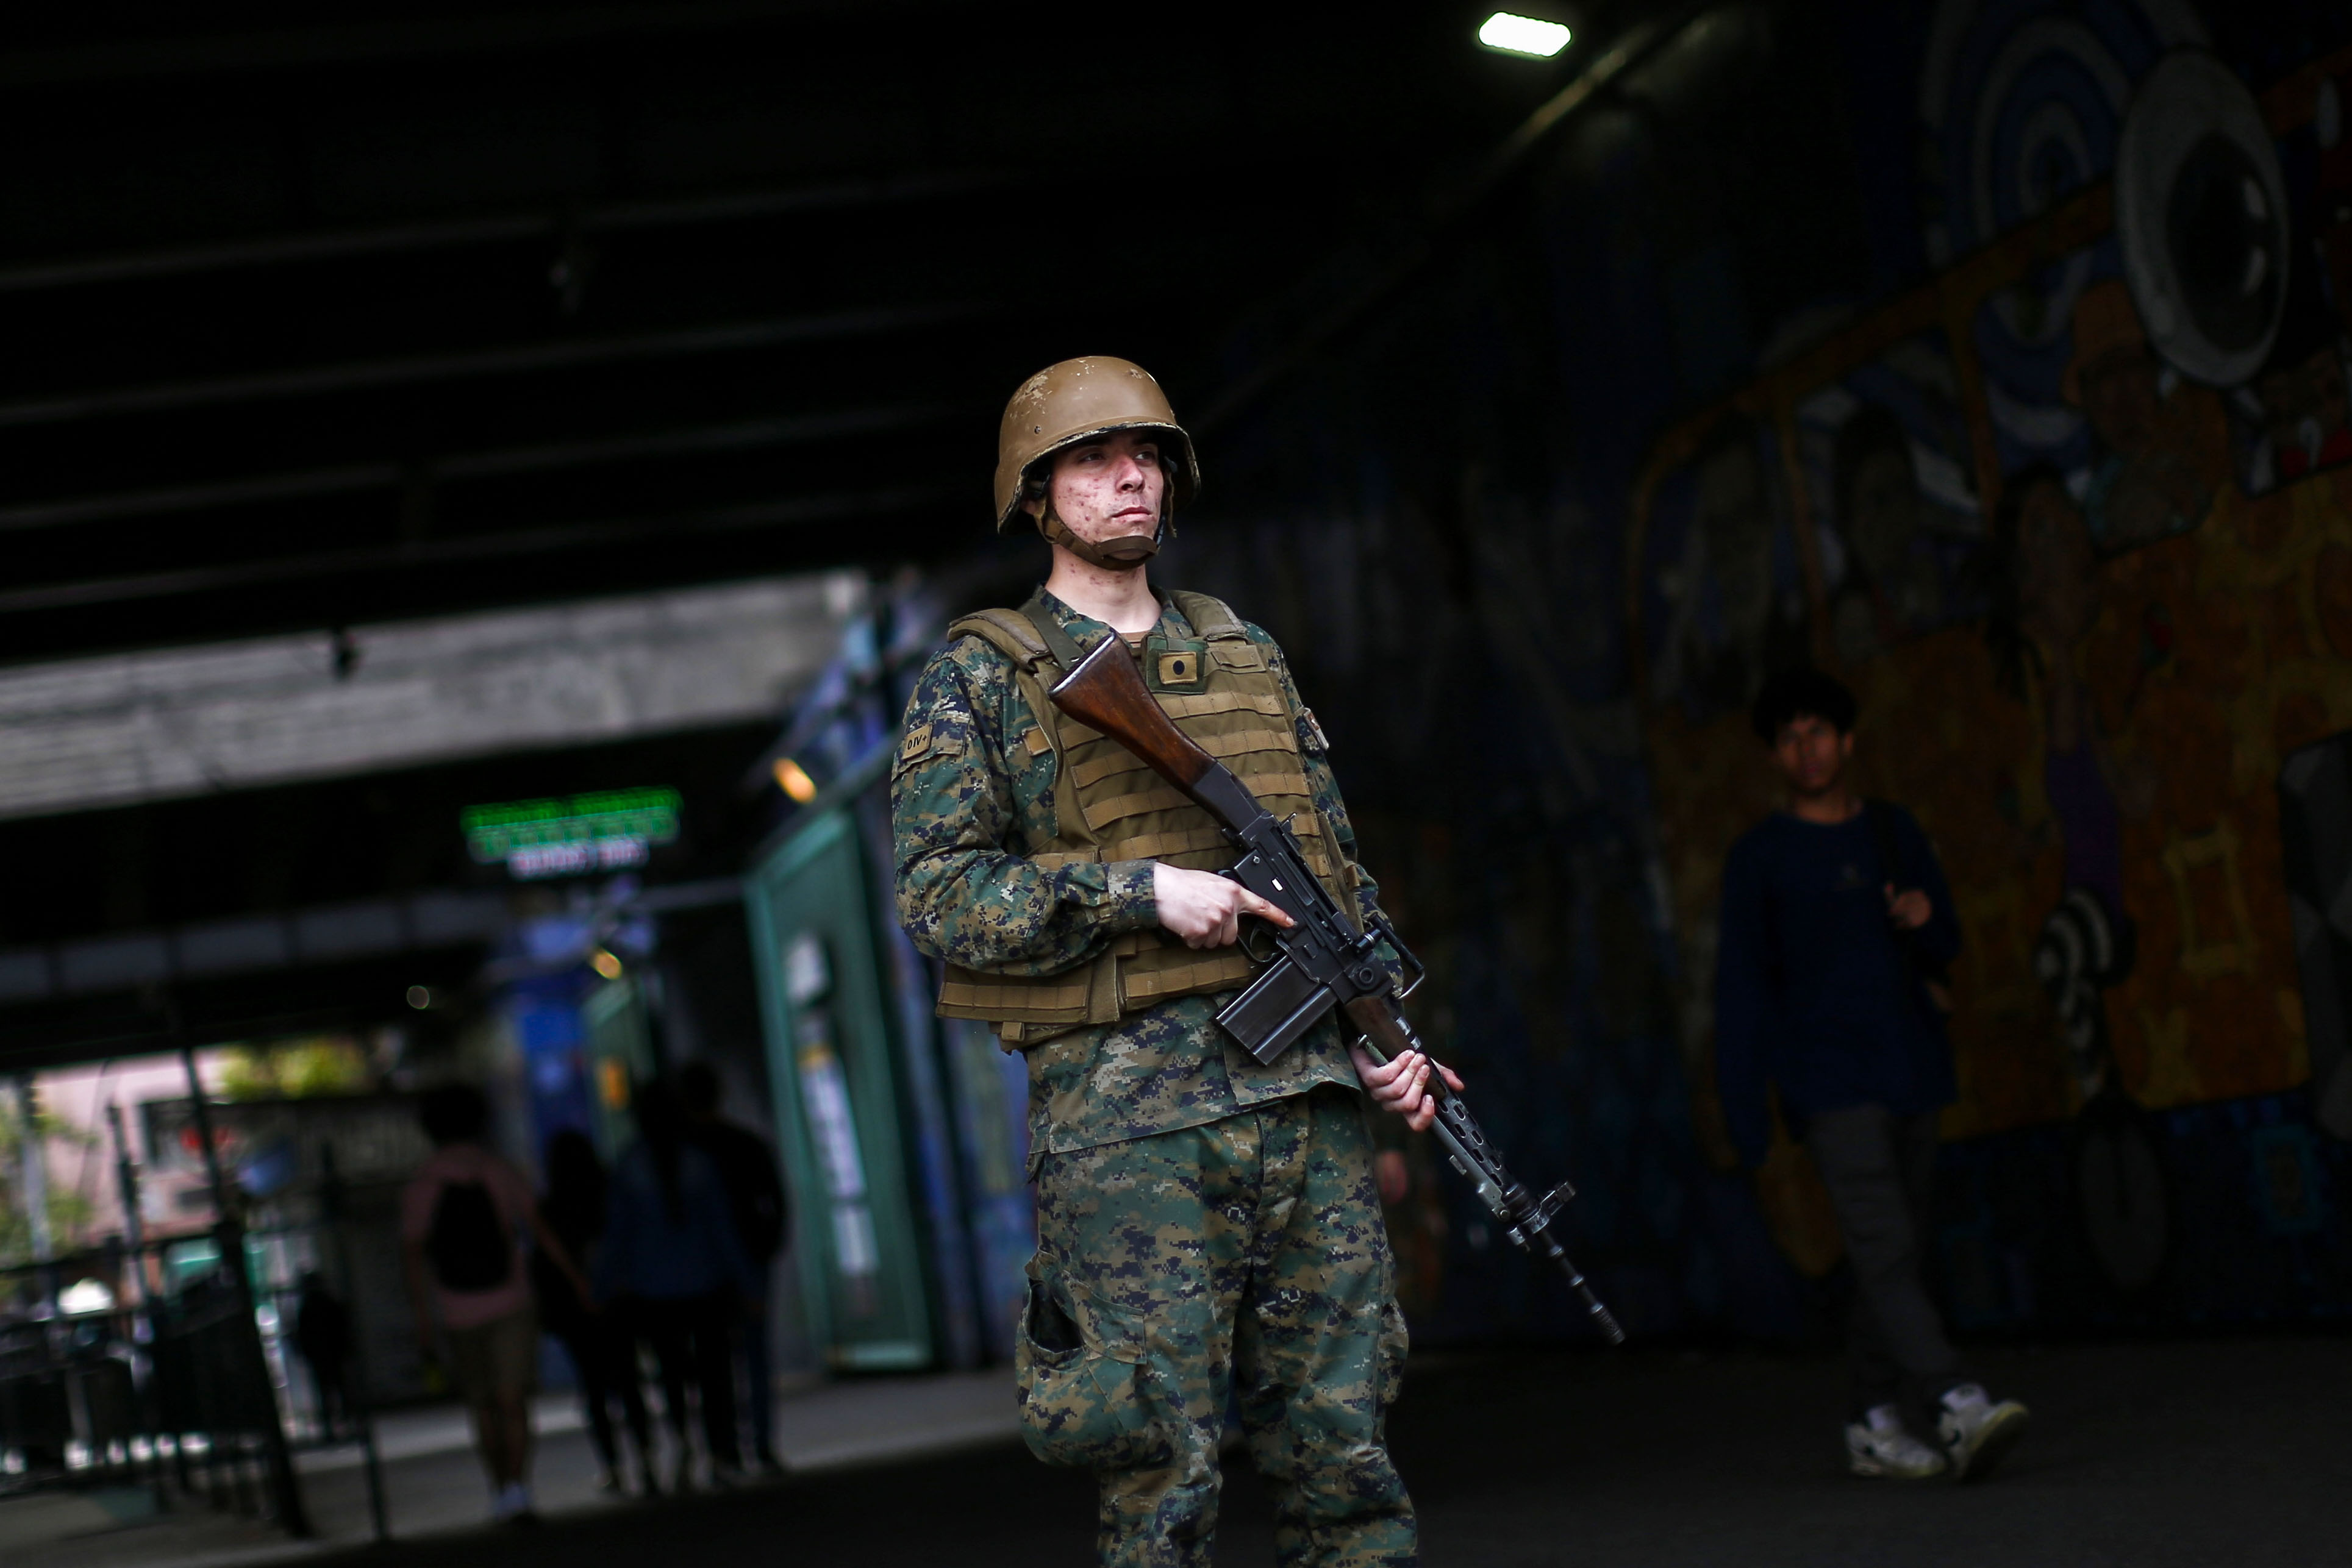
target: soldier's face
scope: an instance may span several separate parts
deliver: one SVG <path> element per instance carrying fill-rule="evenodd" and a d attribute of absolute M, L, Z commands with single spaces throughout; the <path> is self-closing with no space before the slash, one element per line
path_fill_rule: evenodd
<path fill-rule="evenodd" d="M 1167 482 L 1155 441 L 1124 430 L 1065 450 L 1056 455 L 1049 484 L 1055 512 L 1073 533 L 1092 544 L 1156 531 Z"/>

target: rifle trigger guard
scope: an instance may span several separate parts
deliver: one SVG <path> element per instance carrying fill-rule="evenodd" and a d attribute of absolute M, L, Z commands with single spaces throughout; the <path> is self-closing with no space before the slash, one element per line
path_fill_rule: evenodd
<path fill-rule="evenodd" d="M 1258 916 L 1249 915 L 1243 918 L 1236 944 L 1255 965 L 1269 965 L 1279 954 L 1278 938 L 1271 923 Z"/>

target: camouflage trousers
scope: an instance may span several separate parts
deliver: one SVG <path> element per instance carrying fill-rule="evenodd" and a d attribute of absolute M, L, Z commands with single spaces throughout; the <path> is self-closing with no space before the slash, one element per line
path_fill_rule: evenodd
<path fill-rule="evenodd" d="M 1039 1176 L 1039 1238 L 1016 1355 L 1025 1438 L 1041 1459 L 1097 1472 L 1099 1560 L 1117 1568 L 1172 1568 L 1210 1563 L 1220 1489 L 1219 1453 L 1229 1407 L 1237 1408 L 1252 1458 L 1276 1494 L 1278 1562 L 1318 1568 L 1394 1568 L 1418 1562 L 1412 1507 L 1384 1446 L 1384 1416 L 1398 1389 L 1406 1346 L 1361 1102 L 1354 1092 L 1328 1086 L 1200 1125 L 1046 1157 Z"/>

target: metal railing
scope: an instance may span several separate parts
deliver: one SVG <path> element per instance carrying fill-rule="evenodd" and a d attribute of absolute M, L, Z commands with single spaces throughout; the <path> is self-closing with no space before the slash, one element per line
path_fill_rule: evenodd
<path fill-rule="evenodd" d="M 186 1239 L 121 1246 L 0 1270 L 11 1296 L 35 1303 L 11 1321 L 0 1321 L 0 1494 L 45 1488 L 149 1487 L 165 1507 L 174 1493 L 277 1523 L 296 1535 L 309 1532 L 249 1291 L 226 1264 L 246 1255 L 239 1228 L 226 1223 L 211 1233 L 215 1262 L 172 1282 L 166 1255 L 186 1249 Z M 60 1312 L 55 1283 L 61 1278 L 111 1280 L 115 1304 L 91 1312 Z"/>

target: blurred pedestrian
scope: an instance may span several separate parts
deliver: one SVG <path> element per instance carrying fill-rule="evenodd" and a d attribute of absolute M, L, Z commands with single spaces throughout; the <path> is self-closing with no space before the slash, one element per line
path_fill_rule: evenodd
<path fill-rule="evenodd" d="M 634 1107 L 640 1139 L 615 1163 L 607 1227 L 595 1273 L 597 1299 L 618 1306 L 654 1350 L 661 1369 L 666 1415 L 679 1446 L 674 1484 L 682 1491 L 692 1485 L 693 1459 L 688 1432 L 689 1387 L 698 1396 L 711 1479 L 728 1485 L 741 1476 L 740 1448 L 735 1427 L 732 1355 L 735 1322 L 760 1290 L 736 1234 L 723 1183 L 713 1161 L 688 1140 L 686 1113 L 673 1085 L 656 1079 L 639 1087 Z"/>
<path fill-rule="evenodd" d="M 768 1311 L 773 1267 L 787 1237 L 789 1218 L 785 1191 L 772 1150 L 757 1134 L 721 1116 L 722 1086 L 717 1071 L 706 1061 L 687 1063 L 678 1073 L 678 1091 L 688 1115 L 690 1140 L 712 1160 L 727 1194 L 738 1240 L 757 1283 L 736 1324 L 737 1355 L 748 1400 L 753 1459 L 765 1469 L 782 1469 L 772 1445 L 774 1393 Z"/>
<path fill-rule="evenodd" d="M 658 1495 L 657 1470 L 633 1335 L 609 1313 L 599 1309 L 543 1251 L 531 1257 L 530 1276 L 543 1329 L 562 1343 L 573 1365 L 593 1444 L 600 1464 L 599 1490 L 614 1495 L 626 1490 L 611 1406 L 618 1403 L 636 1455 L 642 1491 L 648 1496 Z M 607 1221 L 608 1176 L 591 1139 L 578 1130 L 565 1129 L 551 1139 L 546 1156 L 547 1191 L 537 1206 L 541 1221 L 560 1239 L 571 1255 L 592 1272 Z"/>
<path fill-rule="evenodd" d="M 300 1275 L 293 1337 L 296 1347 L 310 1371 L 319 1397 L 319 1418 L 323 1437 L 331 1441 L 354 1425 L 348 1377 L 354 1333 L 349 1306 L 334 1292 L 320 1271 L 312 1269 Z"/>
<path fill-rule="evenodd" d="M 429 1090 L 420 1103 L 420 1121 L 436 1148 L 406 1186 L 402 1198 L 403 1258 L 422 1356 L 429 1365 L 442 1361 L 433 1328 L 436 1309 L 450 1373 L 471 1417 L 477 1449 L 490 1483 L 494 1519 L 527 1523 L 536 1520 L 529 1480 L 531 1437 L 530 1399 L 536 1387 L 539 1330 L 525 1270 L 520 1239 L 526 1233 L 584 1293 L 586 1281 L 561 1241 L 540 1221 L 530 1183 L 520 1170 L 484 1145 L 490 1109 L 480 1091 L 464 1083 Z"/>
<path fill-rule="evenodd" d="M 1961 945 L 1950 894 L 1935 852 L 1916 821 L 1899 806 L 1856 797 L 1850 779 L 1857 707 L 1852 693 L 1831 676 L 1804 667 L 1771 676 L 1755 701 L 1750 720 L 1788 786 L 1788 804 L 1734 844 L 1725 867 L 1715 999 L 1718 1083 L 1730 1134 L 1748 1166 L 1763 1165 L 1770 1136 L 1768 1088 L 1777 1088 L 1783 1115 L 1809 1149 L 1832 1202 L 1857 1289 L 1848 1333 L 1853 1393 L 1846 1442 L 1850 1469 L 1858 1475 L 1918 1479 L 1949 1470 L 1961 1480 L 1989 1474 L 2027 1425 L 2023 1406 L 1994 1399 L 1962 1367 L 1922 1281 L 1922 1257 L 1937 1140 L 1937 1110 L 1957 1097 L 1941 977 Z M 1934 1422 L 1937 1448 L 1917 1441 L 1905 1422 L 1906 1408 Z"/>

